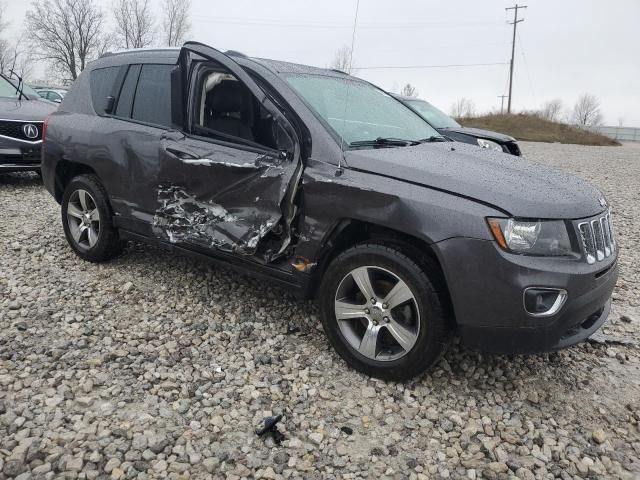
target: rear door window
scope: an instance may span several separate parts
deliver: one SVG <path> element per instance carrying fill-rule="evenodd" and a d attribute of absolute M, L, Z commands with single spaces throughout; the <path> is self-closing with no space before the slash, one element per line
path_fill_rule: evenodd
<path fill-rule="evenodd" d="M 105 109 L 107 105 L 107 97 L 115 94 L 116 90 L 116 81 L 121 67 L 119 66 L 96 69 L 91 71 L 90 80 L 90 85 L 93 105 L 94 109 L 98 115 L 105 115 Z"/>
<path fill-rule="evenodd" d="M 138 81 L 133 105 L 132 118 L 139 121 L 156 125 L 171 127 L 171 72 L 175 65 L 164 65 L 146 64 L 142 66 Z"/>

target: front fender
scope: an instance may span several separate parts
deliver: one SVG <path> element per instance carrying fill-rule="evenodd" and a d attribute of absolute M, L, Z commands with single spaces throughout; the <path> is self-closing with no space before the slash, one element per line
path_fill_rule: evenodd
<path fill-rule="evenodd" d="M 319 252 L 337 225 L 348 219 L 375 225 L 414 237 L 428 244 L 433 244 L 452 237 L 467 237 L 485 240 L 492 240 L 484 217 L 497 215 L 501 213 L 488 206 L 460 196 L 373 174 L 345 169 L 337 176 L 336 167 L 322 162 L 309 161 L 303 179 L 304 206 L 300 237 L 296 253 L 312 262 L 317 260 Z"/>

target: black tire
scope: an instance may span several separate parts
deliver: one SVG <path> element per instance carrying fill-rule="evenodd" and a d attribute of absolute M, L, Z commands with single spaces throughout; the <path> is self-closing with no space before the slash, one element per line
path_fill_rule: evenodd
<path fill-rule="evenodd" d="M 420 258 L 420 264 L 410 258 L 397 246 L 374 243 L 364 243 L 350 248 L 336 257 L 326 270 L 321 283 L 319 298 L 322 323 L 328 339 L 337 352 L 350 366 L 367 375 L 387 380 L 400 381 L 409 379 L 421 374 L 434 364 L 445 351 L 449 338 L 442 300 L 426 272 L 437 272 L 437 267 L 429 257 Z M 339 287 L 343 279 L 353 270 L 365 266 L 372 266 L 384 269 L 394 274 L 408 286 L 412 293 L 419 312 L 420 326 L 414 346 L 399 359 L 380 361 L 364 356 L 351 345 L 339 327 L 334 304 Z"/>
<path fill-rule="evenodd" d="M 103 186 L 95 175 L 83 174 L 72 179 L 67 186 L 63 194 L 61 205 L 62 223 L 68 243 L 78 256 L 85 260 L 92 262 L 103 262 L 115 257 L 123 249 L 123 243 L 120 239 L 117 229 L 112 224 L 113 213 L 109 203 L 108 196 Z M 83 246 L 73 238 L 68 218 L 69 201 L 77 190 L 83 190 L 89 193 L 95 206 L 99 213 L 100 222 L 96 243 L 92 247 Z"/>

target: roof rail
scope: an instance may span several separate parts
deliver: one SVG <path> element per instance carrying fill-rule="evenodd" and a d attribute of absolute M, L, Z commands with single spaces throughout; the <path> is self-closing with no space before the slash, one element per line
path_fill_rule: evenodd
<path fill-rule="evenodd" d="M 243 58 L 247 58 L 249 57 L 245 54 L 244 53 L 233 50 L 228 50 L 224 52 L 225 55 L 239 57 Z"/>

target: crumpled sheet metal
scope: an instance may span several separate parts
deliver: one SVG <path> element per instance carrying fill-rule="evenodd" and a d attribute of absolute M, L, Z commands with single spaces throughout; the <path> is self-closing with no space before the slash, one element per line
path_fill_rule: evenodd
<path fill-rule="evenodd" d="M 190 243 L 209 248 L 212 247 L 229 252 L 251 255 L 255 254 L 259 240 L 267 234 L 278 221 L 261 212 L 259 208 L 248 208 L 241 212 L 229 212 L 223 206 L 210 201 L 199 200 L 185 191 L 181 186 L 165 184 L 158 187 L 158 200 L 160 205 L 155 214 L 153 223 L 156 234 L 172 243 Z"/>

